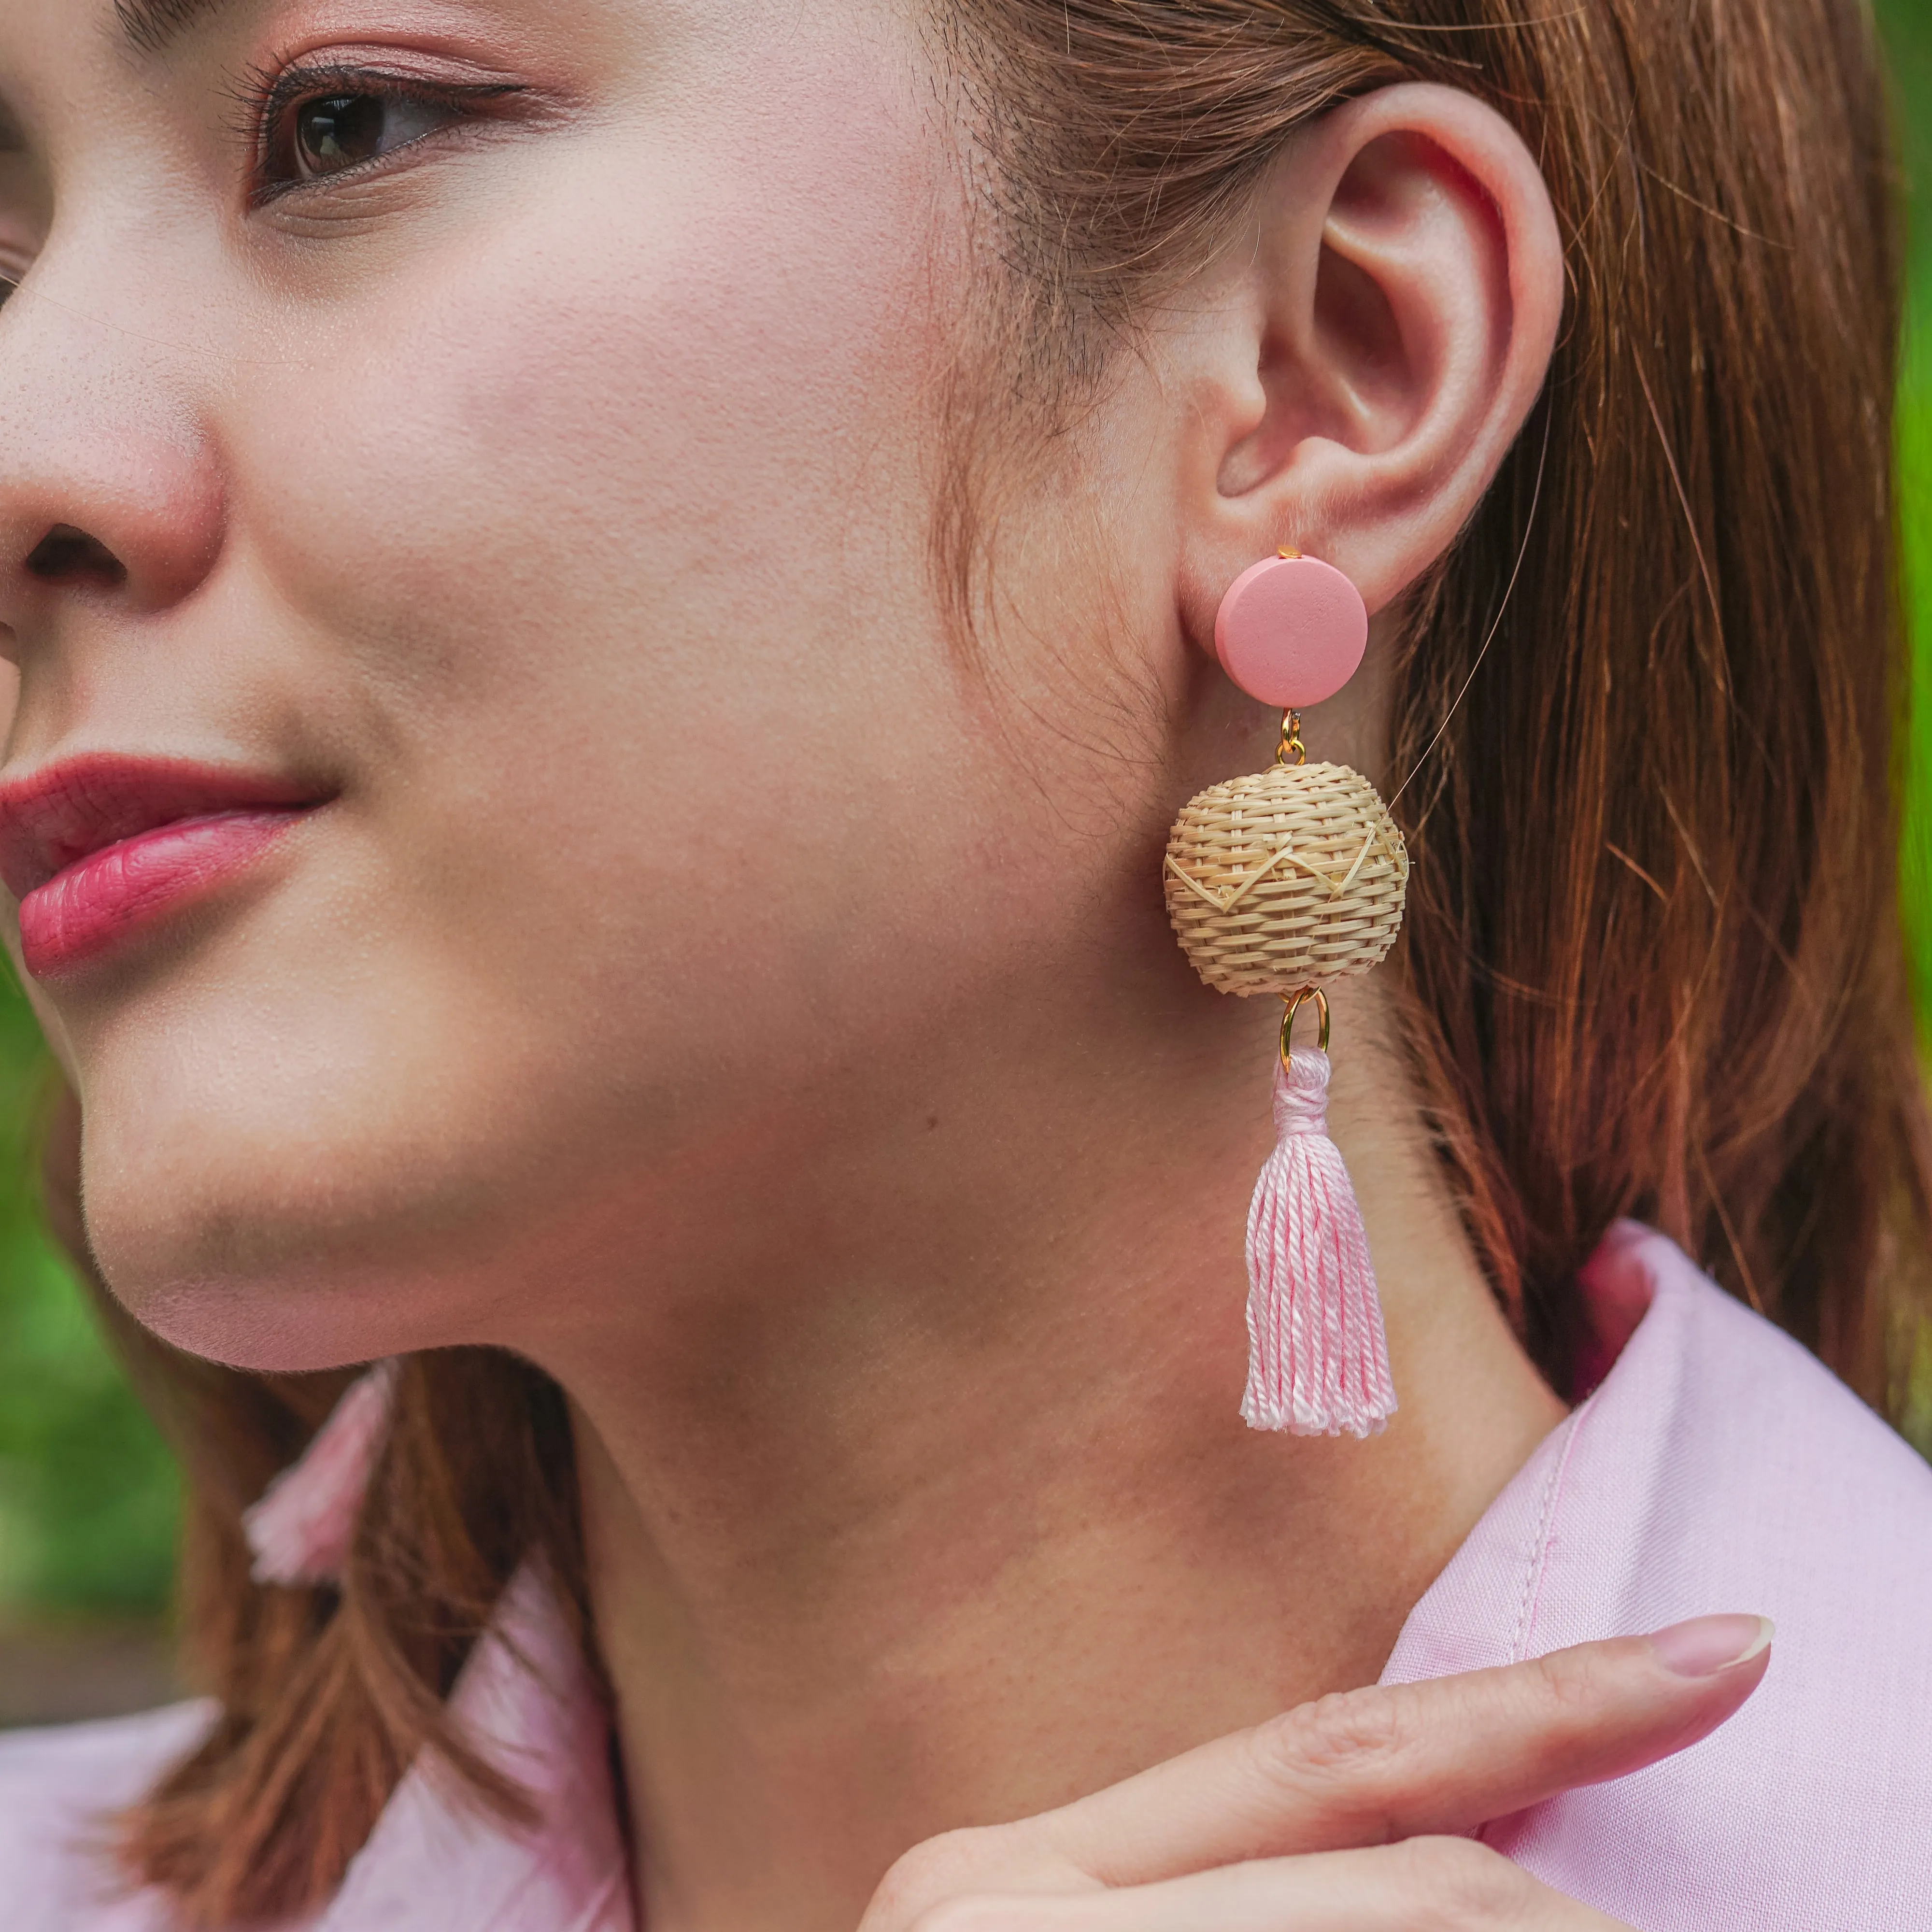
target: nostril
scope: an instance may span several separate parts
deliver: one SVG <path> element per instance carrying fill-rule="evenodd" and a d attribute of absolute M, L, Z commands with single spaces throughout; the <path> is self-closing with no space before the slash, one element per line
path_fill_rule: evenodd
<path fill-rule="evenodd" d="M 46 533 L 26 560 L 26 568 L 31 574 L 45 581 L 56 583 L 85 583 L 110 589 L 120 587 L 126 580 L 126 568 L 106 547 L 82 530 L 71 526 L 56 525 Z"/>

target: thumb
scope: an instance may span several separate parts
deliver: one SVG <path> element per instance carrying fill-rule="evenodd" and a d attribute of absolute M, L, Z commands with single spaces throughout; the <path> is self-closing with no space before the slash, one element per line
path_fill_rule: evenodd
<path fill-rule="evenodd" d="M 1011 1828 L 1034 1851 L 1108 1887 L 1136 1886 L 1246 1861 L 1371 1846 L 1413 1836 L 1465 1832 L 1569 1789 L 1622 1776 L 1696 1743 L 1736 1712 L 1766 1672 L 1772 1626 L 1760 1616 L 1711 1616 L 1646 1636 L 1590 1643 L 1523 1664 L 1406 1685 L 1375 1687 L 1331 1696 L 1189 1753 L 1094 1796 Z"/>

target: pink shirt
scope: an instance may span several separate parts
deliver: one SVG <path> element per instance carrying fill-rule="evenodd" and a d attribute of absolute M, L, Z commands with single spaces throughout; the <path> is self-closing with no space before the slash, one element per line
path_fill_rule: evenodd
<path fill-rule="evenodd" d="M 1408 1619 L 1384 1676 L 1393 1682 L 1514 1660 L 1596 1636 L 1650 1629 L 1706 1611 L 1761 1610 L 1779 1624 L 1770 1675 L 1739 1717 L 1688 1753 L 1616 1783 L 1570 1794 L 1489 1827 L 1485 1837 L 1544 1879 L 1646 1932 L 1869 1932 L 1932 1926 L 1932 1470 L 1798 1346 L 1712 1285 L 1664 1238 L 1628 1225 L 1614 1231 L 1586 1274 L 1610 1373 L 1503 1492 Z M 419 1768 L 405 1779 L 316 1932 L 634 1932 L 608 1770 L 607 1721 L 538 1585 L 522 1579 L 457 1690 L 458 1710 L 542 1798 L 550 1822 L 529 1838 L 497 1830 Z M 102 1810 L 128 1801 L 208 1720 L 191 1706 L 129 1721 L 0 1738 L 0 1922 L 9 1932 L 163 1932 L 166 1919 L 151 1898 L 113 1898 L 86 1834 Z"/>

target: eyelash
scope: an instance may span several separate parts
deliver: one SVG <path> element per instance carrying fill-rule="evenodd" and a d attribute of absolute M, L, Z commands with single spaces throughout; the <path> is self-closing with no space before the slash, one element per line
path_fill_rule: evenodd
<path fill-rule="evenodd" d="M 355 164 L 324 178 L 277 177 L 278 158 L 288 152 L 293 115 L 310 103 L 338 96 L 364 97 L 428 106 L 460 118 L 464 110 L 520 94 L 525 88 L 512 83 L 438 83 L 422 76 L 337 64 L 321 64 L 250 73 L 236 92 L 246 115 L 245 134 L 254 146 L 250 202 L 260 207 L 290 194 L 326 188 L 336 182 L 364 176 L 433 137 L 424 135 L 382 157 Z"/>

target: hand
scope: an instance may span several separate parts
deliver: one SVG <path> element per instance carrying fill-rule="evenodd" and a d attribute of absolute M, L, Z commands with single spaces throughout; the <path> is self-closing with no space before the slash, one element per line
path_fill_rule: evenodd
<path fill-rule="evenodd" d="M 1567 1790 L 1623 1775 L 1694 1744 L 1730 1717 L 1756 1688 L 1768 1664 L 1769 1625 L 1757 1618 L 1704 1618 L 1649 1637 L 1598 1642 L 1509 1668 L 1334 1695 L 1196 1750 L 1075 1804 L 1012 1825 L 951 1832 L 917 1846 L 892 1868 L 868 1910 L 860 1932 L 1485 1932 L 1484 1928 L 1536 1928 L 1536 1932 L 1623 1932 L 1601 1913 L 1556 1893 L 1483 1845 L 1456 1835 Z"/>

